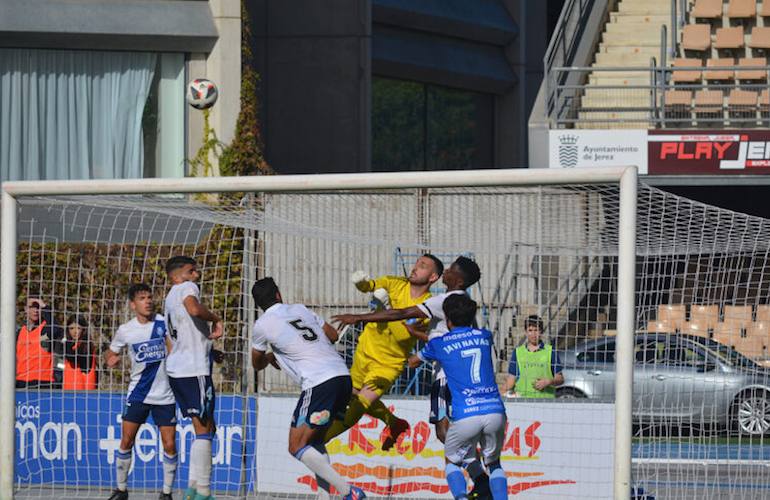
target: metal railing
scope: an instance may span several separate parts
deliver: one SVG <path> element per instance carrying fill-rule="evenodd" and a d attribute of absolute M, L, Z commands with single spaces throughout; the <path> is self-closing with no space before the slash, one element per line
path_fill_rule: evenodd
<path fill-rule="evenodd" d="M 549 117 L 556 127 L 565 128 L 579 127 L 588 128 L 616 127 L 621 124 L 644 128 L 679 128 L 711 126 L 732 127 L 767 127 L 770 123 L 770 107 L 766 97 L 753 103 L 734 103 L 730 97 L 736 90 L 755 92 L 758 98 L 769 91 L 770 66 L 679 67 L 675 68 L 656 66 L 654 58 L 649 67 L 554 67 L 551 72 L 553 108 Z M 752 79 L 718 76 L 719 72 L 731 74 L 737 72 L 756 72 Z M 565 73 L 580 75 L 580 84 L 560 83 Z M 695 72 L 699 73 L 691 79 L 682 76 Z"/>

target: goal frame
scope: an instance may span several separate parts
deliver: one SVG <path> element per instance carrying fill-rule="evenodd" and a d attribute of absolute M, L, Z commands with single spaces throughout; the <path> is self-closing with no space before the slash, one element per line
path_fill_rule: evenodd
<path fill-rule="evenodd" d="M 14 495 L 15 437 L 15 348 L 17 224 L 17 196 L 109 195 L 240 192 L 297 192 L 301 191 L 418 188 L 498 187 L 602 183 L 619 185 L 618 270 L 618 303 L 616 356 L 614 454 L 614 499 L 627 499 L 631 490 L 632 398 L 633 382 L 633 338 L 635 331 L 635 276 L 637 197 L 638 171 L 636 165 L 604 168 L 558 169 L 517 169 L 370 173 L 235 177 L 44 181 L 11 181 L 2 183 L 0 232 L 0 500 L 12 500 Z"/>

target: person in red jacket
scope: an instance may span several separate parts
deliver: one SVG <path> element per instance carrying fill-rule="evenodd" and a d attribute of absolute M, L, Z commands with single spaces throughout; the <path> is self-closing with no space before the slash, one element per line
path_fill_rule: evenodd
<path fill-rule="evenodd" d="M 54 372 L 54 352 L 60 352 L 63 329 L 55 324 L 51 308 L 42 299 L 31 297 L 27 300 L 26 311 L 26 321 L 16 334 L 16 388 L 34 387 L 41 388 L 50 388 L 58 385 Z"/>
<path fill-rule="evenodd" d="M 90 339 L 88 329 L 89 325 L 87 320 L 81 315 L 71 315 L 67 321 L 67 327 L 63 348 L 64 364 L 62 388 L 66 390 L 95 390 L 97 386 L 97 362 L 96 350 Z"/>

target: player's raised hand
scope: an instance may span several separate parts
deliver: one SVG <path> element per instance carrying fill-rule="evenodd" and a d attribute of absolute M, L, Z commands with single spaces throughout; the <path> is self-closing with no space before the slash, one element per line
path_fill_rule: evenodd
<path fill-rule="evenodd" d="M 340 324 L 341 325 L 348 325 L 357 323 L 361 321 L 357 315 L 353 314 L 343 314 L 339 315 L 331 316 L 331 320 Z"/>
<path fill-rule="evenodd" d="M 214 340 L 222 337 L 224 333 L 223 324 L 221 320 L 214 323 L 214 327 L 209 337 L 210 340 Z"/>

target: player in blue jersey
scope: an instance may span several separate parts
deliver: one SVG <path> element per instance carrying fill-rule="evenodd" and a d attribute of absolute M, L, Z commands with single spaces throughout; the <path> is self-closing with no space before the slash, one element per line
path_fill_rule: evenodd
<path fill-rule="evenodd" d="M 492 332 L 472 327 L 477 307 L 476 303 L 465 294 L 453 294 L 445 298 L 443 305 L 448 331 L 442 336 L 431 339 L 424 348 L 410 358 L 409 363 L 412 368 L 423 362 L 436 361 L 440 362 L 447 376 L 447 382 L 451 395 L 451 420 L 445 443 L 446 475 L 450 490 L 455 499 L 468 499 L 467 484 L 461 469 L 476 460 L 476 446 L 480 445 L 482 458 L 489 473 L 492 496 L 494 500 L 507 498 L 507 481 L 500 463 L 500 455 L 504 439 L 506 420 L 505 409 L 496 383 L 492 357 Z"/>
<path fill-rule="evenodd" d="M 178 461 L 175 443 L 176 420 L 175 401 L 165 370 L 165 362 L 167 350 L 165 319 L 156 313 L 151 288 L 145 284 L 133 284 L 128 291 L 129 304 L 136 317 L 119 327 L 106 354 L 106 362 L 109 367 L 115 367 L 121 360 L 120 352 L 126 347 L 131 360 L 131 375 L 125 409 L 122 418 L 122 434 L 116 462 L 117 474 L 117 486 L 109 500 L 128 500 L 127 480 L 132 460 L 132 450 L 138 430 L 150 414 L 159 429 L 163 446 L 163 486 L 160 500 L 171 500 L 171 492 L 176 473 Z"/>

